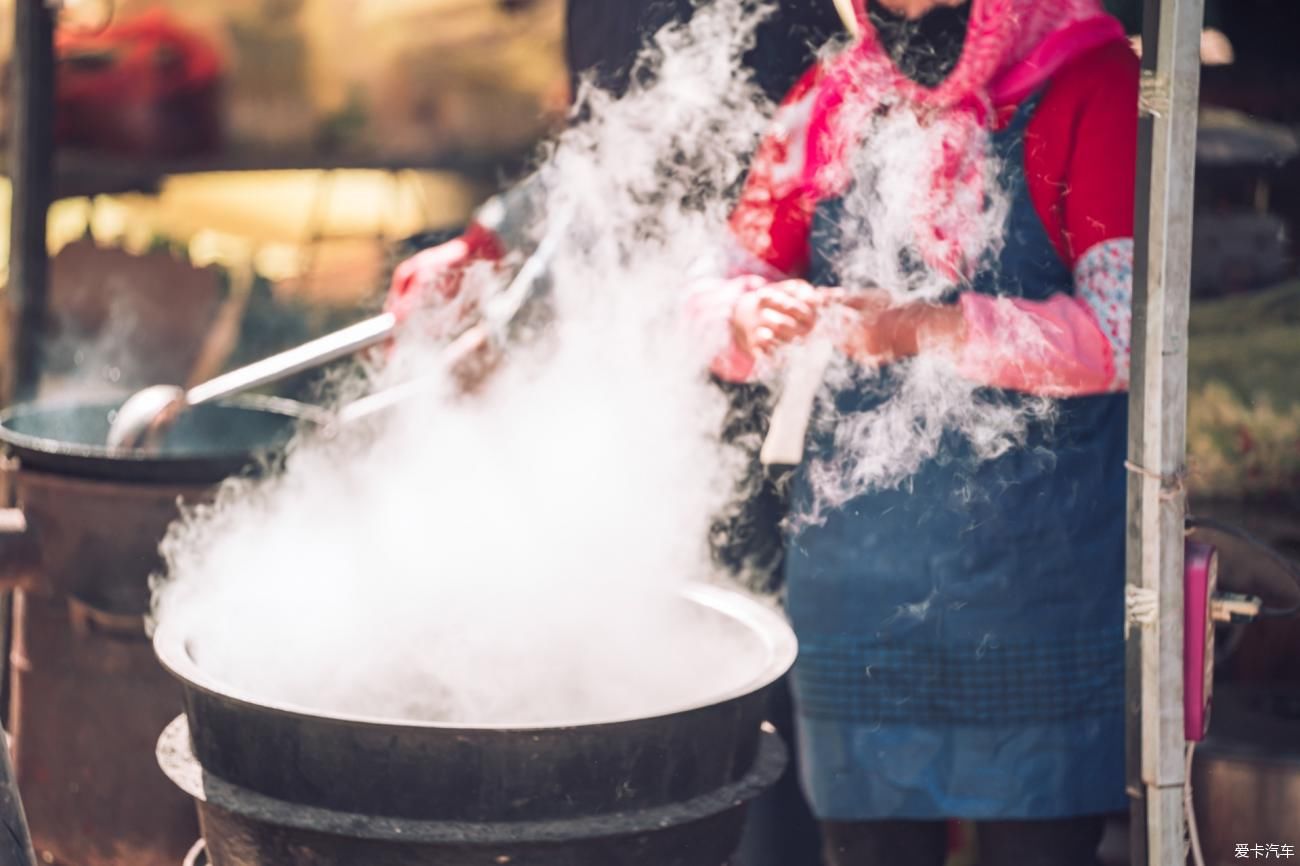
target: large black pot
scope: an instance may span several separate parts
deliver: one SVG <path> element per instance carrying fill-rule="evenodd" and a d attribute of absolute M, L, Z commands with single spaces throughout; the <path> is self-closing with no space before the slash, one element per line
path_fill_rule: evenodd
<path fill-rule="evenodd" d="M 178 501 L 197 505 L 210 497 L 217 484 L 233 475 L 257 471 L 267 457 L 288 442 L 301 418 L 312 410 L 299 404 L 270 398 L 251 397 L 198 407 L 184 415 L 155 452 L 111 451 L 104 444 L 116 403 L 27 404 L 0 412 L 0 444 L 10 457 L 18 509 L 4 512 L 0 525 L 0 579 L 73 597 L 92 610 L 124 617 L 142 615 L 148 608 L 148 576 L 159 569 L 158 546 L 169 524 L 179 515 Z"/>
<path fill-rule="evenodd" d="M 460 725 L 349 717 L 273 703 L 211 679 L 195 662 L 183 626 L 165 621 L 155 636 L 155 650 L 184 688 L 187 723 L 174 724 L 159 746 L 164 771 L 196 798 L 213 866 L 292 866 L 310 864 L 534 864 L 538 866 L 719 866 L 737 843 L 745 803 L 775 781 L 786 761 L 778 738 L 761 730 L 767 691 L 793 664 L 796 640 L 780 615 L 738 593 L 700 586 L 683 596 L 682 604 L 702 613 L 753 659 L 752 675 L 734 689 L 695 706 L 667 707 L 658 715 L 560 727 Z"/>

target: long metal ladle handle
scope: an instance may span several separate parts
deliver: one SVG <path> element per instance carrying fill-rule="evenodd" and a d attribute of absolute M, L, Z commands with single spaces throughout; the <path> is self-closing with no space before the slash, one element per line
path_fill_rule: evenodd
<path fill-rule="evenodd" d="M 351 355 L 384 342 L 395 332 L 397 321 L 393 313 L 384 313 L 286 351 L 224 374 L 189 389 L 186 393 L 186 404 L 193 406 L 209 402 L 256 388 Z"/>

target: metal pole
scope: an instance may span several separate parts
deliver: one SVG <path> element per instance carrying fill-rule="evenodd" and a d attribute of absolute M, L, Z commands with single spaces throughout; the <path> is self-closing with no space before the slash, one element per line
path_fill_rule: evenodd
<path fill-rule="evenodd" d="M 30 837 L 24 811 L 15 780 L 10 754 L 8 737 L 0 730 L 0 825 L 3 831 L 0 835 L 0 866 L 36 866 L 37 862 Z"/>
<path fill-rule="evenodd" d="M 14 40 L 10 102 L 13 108 L 7 165 L 12 189 L 9 268 L 4 325 L 7 330 L 8 356 L 0 382 L 0 400 L 3 404 L 32 397 L 37 382 L 41 333 L 46 313 L 48 266 L 46 222 L 53 184 L 54 61 L 54 14 L 43 0 L 16 0 L 14 7 Z M 0 730 L 0 854 L 0 866 L 35 866 L 36 860 L 10 756 L 9 738 Z M 0 626 L 0 663 L 4 674 L 3 689 L 6 705 L 10 607 L 6 596 Z"/>
<path fill-rule="evenodd" d="M 1184 866 L 1187 857 L 1184 813 L 1183 642 L 1183 606 L 1188 313 L 1200 65 L 1199 46 L 1205 0 L 1145 0 L 1135 240 L 1133 358 L 1129 453 L 1133 471 L 1129 481 L 1127 565 L 1130 594 L 1156 603 L 1157 616 L 1131 629 L 1128 654 L 1129 732 L 1129 791 L 1134 800 L 1133 866 Z"/>
<path fill-rule="evenodd" d="M 54 112 L 54 13 L 44 0 L 16 0 L 14 7 L 14 42 L 11 102 L 13 108 L 8 167 L 12 184 L 9 277 L 6 299 L 9 334 L 9 353 L 4 394 L 5 402 L 30 398 L 35 392 L 38 376 L 40 341 L 45 319 L 48 277 L 46 218 L 53 190 Z"/>

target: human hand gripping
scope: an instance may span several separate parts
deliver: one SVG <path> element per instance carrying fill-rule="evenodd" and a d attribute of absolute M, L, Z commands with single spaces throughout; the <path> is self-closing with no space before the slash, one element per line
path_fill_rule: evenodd
<path fill-rule="evenodd" d="M 470 267 L 479 262 L 496 262 L 500 259 L 501 243 L 492 232 L 472 223 L 463 235 L 440 245 L 424 250 L 400 263 L 395 270 L 390 283 L 386 308 L 402 321 L 422 310 L 439 309 L 460 296 L 465 276 Z M 461 316 L 469 314 L 472 309 L 459 310 Z"/>
<path fill-rule="evenodd" d="M 822 291 L 801 280 L 788 280 L 771 283 L 761 276 L 737 278 L 750 283 L 735 305 L 731 319 L 732 334 L 737 347 L 752 357 L 766 355 L 781 347 L 807 337 L 817 326 L 819 310 L 825 302 Z"/>

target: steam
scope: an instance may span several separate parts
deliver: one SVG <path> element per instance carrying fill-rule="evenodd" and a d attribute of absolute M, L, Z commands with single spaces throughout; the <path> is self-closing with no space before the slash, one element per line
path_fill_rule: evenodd
<path fill-rule="evenodd" d="M 964 286 L 918 251 L 917 238 L 922 226 L 940 225 L 958 241 L 961 260 L 995 268 L 1004 243 L 1010 200 L 999 180 L 1002 167 L 993 155 L 987 133 L 978 134 L 967 157 L 983 164 L 983 183 L 966 190 L 959 186 L 952 202 L 936 200 L 929 180 L 940 170 L 946 141 L 955 137 L 951 121 L 921 117 L 907 106 L 898 104 L 855 120 L 866 131 L 852 161 L 853 185 L 845 197 L 839 231 L 844 242 L 833 263 L 846 289 L 885 289 L 894 304 L 952 301 Z M 927 462 L 940 456 L 947 443 L 965 440 L 975 461 L 994 459 L 1023 441 L 1031 422 L 1052 415 L 1051 401 L 1024 396 L 1011 401 L 957 375 L 950 358 L 923 356 L 896 363 L 885 373 L 842 359 L 832 370 L 820 400 L 817 428 L 833 444 L 828 453 L 817 455 L 808 470 L 812 496 L 790 520 L 794 529 L 821 521 L 827 512 L 871 491 L 903 485 Z M 850 388 L 881 395 L 884 399 L 861 410 L 836 405 L 837 393 Z M 1010 334 L 1007 338 L 1029 347 L 1041 334 Z"/>
<path fill-rule="evenodd" d="M 72 314 L 59 315 L 54 329 L 59 336 L 45 341 L 42 347 L 44 368 L 52 367 L 63 373 L 56 385 L 50 382 L 48 375 L 42 385 L 43 395 L 57 399 L 80 396 L 92 398 L 118 393 L 125 387 L 144 387 L 147 377 L 137 354 L 128 348 L 142 332 L 140 317 L 123 292 L 113 292 L 110 297 L 103 326 L 91 334 L 84 333 Z"/>
<path fill-rule="evenodd" d="M 199 664 L 212 677 L 264 699 L 370 717 L 521 724 L 570 722 L 665 711 L 737 688 L 754 675 L 759 649 L 690 613 L 676 593 L 690 582 L 714 578 L 705 546 L 708 523 L 731 495 L 739 458 L 716 441 L 726 405 L 705 376 L 709 352 L 682 322 L 688 266 L 723 246 L 728 199 L 770 110 L 738 71 L 758 15 L 724 2 L 697 14 L 690 25 L 660 34 L 644 69 L 656 79 L 618 102 L 592 89 L 582 95 L 585 120 L 558 138 L 540 169 L 552 228 L 562 219 L 565 241 L 552 268 L 554 318 L 539 339 L 519 345 L 478 393 L 460 397 L 447 381 L 377 421 L 330 438 L 304 433 L 273 479 L 229 482 L 215 502 L 174 527 L 163 547 L 168 575 L 155 588 L 155 617 L 182 625 Z M 413 324 L 388 363 L 341 389 L 352 393 L 439 371 L 438 348 Z M 484 268 L 473 274 L 473 291 L 502 278 Z"/>
<path fill-rule="evenodd" d="M 162 251 L 138 256 L 83 240 L 67 245 L 51 263 L 51 305 L 47 331 L 41 344 L 42 400 L 106 399 L 160 382 L 179 383 L 186 379 L 198 353 L 202 327 L 215 313 L 220 301 L 218 279 L 213 272 L 196 269 Z M 176 296 L 186 298 L 183 314 L 176 312 Z"/>

